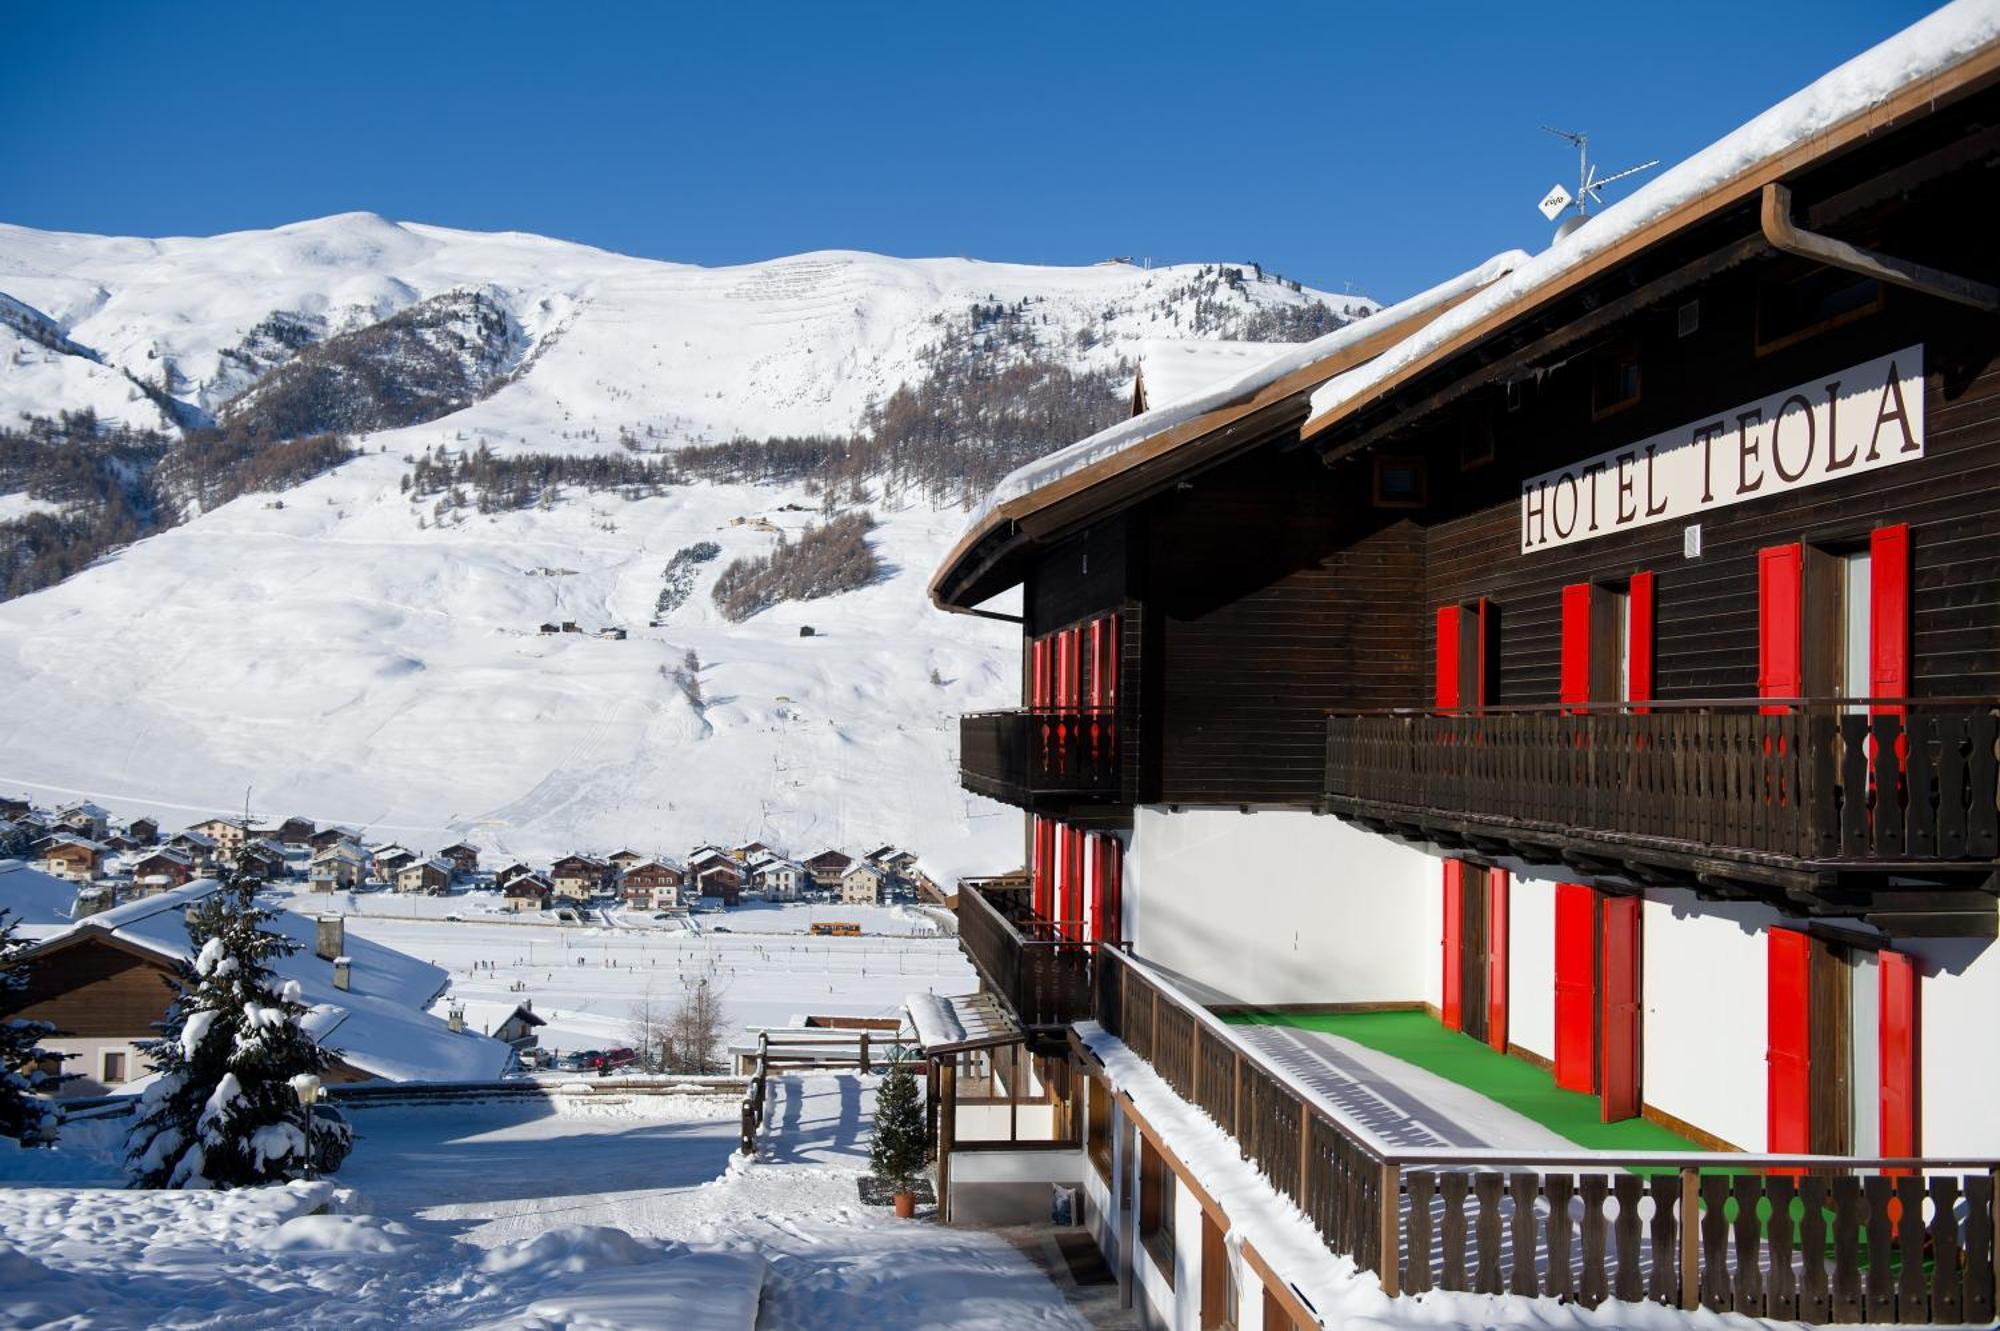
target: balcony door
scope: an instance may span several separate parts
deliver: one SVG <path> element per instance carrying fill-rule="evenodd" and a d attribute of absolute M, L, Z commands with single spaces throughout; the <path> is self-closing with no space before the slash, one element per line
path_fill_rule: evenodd
<path fill-rule="evenodd" d="M 1462 860 L 1446 860 L 1443 865 L 1443 973 L 1441 1015 L 1444 1024 L 1504 1052 L 1507 1047 L 1509 877 L 1505 871 Z"/>
<path fill-rule="evenodd" d="M 1559 685 L 1559 701 L 1564 704 L 1634 702 L 1651 700 L 1654 680 L 1654 574 L 1642 571 L 1619 583 L 1574 583 L 1563 588 Z"/>
<path fill-rule="evenodd" d="M 1436 618 L 1434 706 L 1442 712 L 1490 705 L 1496 697 L 1498 614 L 1493 604 L 1483 597 L 1461 604 L 1438 607 Z"/>

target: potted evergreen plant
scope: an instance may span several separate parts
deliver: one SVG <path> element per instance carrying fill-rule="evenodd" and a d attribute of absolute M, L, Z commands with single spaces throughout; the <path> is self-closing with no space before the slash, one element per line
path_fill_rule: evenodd
<path fill-rule="evenodd" d="M 892 1192 L 896 1214 L 906 1219 L 914 1215 L 916 1201 L 915 1188 L 929 1159 L 929 1146 L 924 1115 L 915 1078 L 906 1063 L 893 1064 L 877 1090 L 874 1138 L 870 1147 L 870 1164 L 877 1179 Z"/>

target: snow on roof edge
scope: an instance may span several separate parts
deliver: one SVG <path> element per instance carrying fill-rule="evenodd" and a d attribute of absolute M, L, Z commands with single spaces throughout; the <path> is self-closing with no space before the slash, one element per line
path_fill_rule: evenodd
<path fill-rule="evenodd" d="M 1938 75 L 2000 38 L 2000 8 L 1985 0 L 1955 1 L 1839 66 L 1671 168 L 1593 218 L 1585 225 L 1366 364 L 1323 384 L 1311 397 L 1307 430 L 1324 425 L 1336 413 L 1505 308 L 1526 299 L 1567 272 L 1739 176 L 1884 101 L 1911 84 Z"/>

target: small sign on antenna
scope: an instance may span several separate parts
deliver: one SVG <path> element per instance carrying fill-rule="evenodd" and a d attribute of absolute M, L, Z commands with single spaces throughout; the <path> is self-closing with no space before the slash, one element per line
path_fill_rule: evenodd
<path fill-rule="evenodd" d="M 1561 183 L 1556 183 L 1540 202 L 1538 208 L 1547 220 L 1552 221 L 1573 201 L 1571 195 Z"/>

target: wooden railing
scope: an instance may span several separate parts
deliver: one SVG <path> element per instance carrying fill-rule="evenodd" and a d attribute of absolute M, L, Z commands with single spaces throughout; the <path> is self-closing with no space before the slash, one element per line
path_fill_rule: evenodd
<path fill-rule="evenodd" d="M 1335 715 L 1328 719 L 1326 795 L 1336 813 L 1382 804 L 1435 813 L 1762 853 L 1800 861 L 1896 864 L 1920 861 L 1986 861 L 2000 857 L 2000 705 L 1989 699 L 1775 700 Z"/>
<path fill-rule="evenodd" d="M 1027 887 L 982 887 L 961 882 L 958 917 L 960 943 L 987 984 L 1026 1029 L 1062 1027 L 1090 1013 L 1092 1002 L 1092 976 L 1097 948 L 1093 945 L 1063 940 L 1061 924 L 1033 920 Z"/>
<path fill-rule="evenodd" d="M 1072 708 L 997 711 L 965 714 L 960 717 L 960 757 L 962 782 L 970 789 L 1012 802 L 1025 803 L 1036 796 L 1109 797 L 1119 792 L 1119 732 L 1115 710 L 1105 708 Z"/>
<path fill-rule="evenodd" d="M 1564 1298 L 1592 1308 L 1609 1299 L 1809 1321 L 1923 1324 L 1988 1323 L 1995 1317 L 1996 1182 L 2000 1158 L 1872 1159 L 1724 1154 L 1571 1152 L 1521 1156 L 1493 1150 L 1406 1151 L 1390 1147 L 1302 1093 L 1209 1013 L 1125 955 L 1107 949 L 1097 961 L 1096 1021 L 1151 1066 L 1174 1092 L 1208 1114 L 1273 1188 L 1298 1206 L 1332 1250 L 1378 1276 L 1390 1295 L 1435 1289 Z"/>

